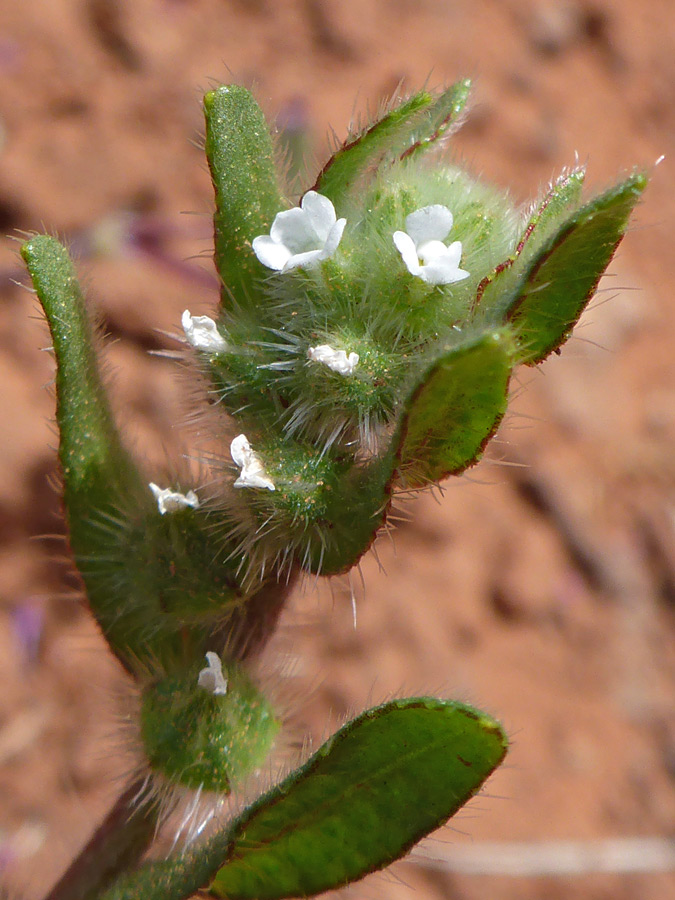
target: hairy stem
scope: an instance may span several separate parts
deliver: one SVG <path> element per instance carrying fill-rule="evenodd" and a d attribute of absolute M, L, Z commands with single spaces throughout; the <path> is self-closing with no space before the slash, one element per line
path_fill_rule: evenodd
<path fill-rule="evenodd" d="M 158 804 L 151 799 L 152 784 L 146 776 L 141 776 L 126 788 L 91 838 L 44 900 L 96 900 L 113 881 L 136 866 L 154 838 L 159 813 Z M 292 573 L 287 581 L 266 583 L 242 608 L 238 622 L 228 622 L 227 643 L 234 659 L 249 660 L 260 654 L 274 631 L 279 616 L 296 580 L 296 573 Z"/>
<path fill-rule="evenodd" d="M 108 814 L 96 829 L 93 835 L 44 900 L 96 900 L 104 889 L 122 872 L 129 870 L 137 864 L 153 840 L 157 824 L 159 806 L 149 796 L 151 788 L 147 776 L 142 776 L 131 783 L 120 796 Z"/>

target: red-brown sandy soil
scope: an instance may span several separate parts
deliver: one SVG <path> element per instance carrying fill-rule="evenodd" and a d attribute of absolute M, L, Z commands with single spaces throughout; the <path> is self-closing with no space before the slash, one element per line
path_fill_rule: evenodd
<path fill-rule="evenodd" d="M 472 75 L 476 81 L 473 115 L 453 145 L 470 166 L 525 201 L 578 154 L 588 162 L 590 187 L 601 188 L 635 164 L 648 167 L 666 154 L 600 294 L 561 356 L 520 374 L 511 410 L 486 461 L 446 486 L 442 497 L 421 496 L 407 507 L 412 520 L 363 563 L 366 593 L 358 586 L 358 625 L 353 628 L 348 585 L 296 595 L 284 621 L 282 646 L 296 658 L 295 719 L 317 738 L 349 712 L 396 693 L 434 692 L 475 702 L 503 719 L 514 740 L 508 763 L 440 838 L 456 847 L 491 840 L 523 841 L 668 835 L 674 826 L 673 605 L 675 598 L 675 321 L 672 236 L 675 187 L 675 21 L 671 0 L 520 0 L 287 0 L 4 0 L 0 5 L 0 231 L 44 229 L 64 235 L 79 251 L 81 270 L 109 333 L 117 409 L 152 471 L 179 450 L 185 402 L 172 362 L 146 353 L 169 344 L 155 329 L 177 330 L 181 310 L 213 310 L 217 295 L 209 260 L 182 262 L 210 246 L 209 218 L 179 213 L 210 211 L 211 187 L 199 148 L 200 92 L 215 80 L 251 84 L 271 117 L 295 110 L 307 118 L 317 160 L 326 153 L 329 125 L 343 136 L 350 119 L 378 106 L 402 80 L 409 89 Z M 55 472 L 51 356 L 39 350 L 49 342 L 32 297 L 11 281 L 23 279 L 12 240 L 0 242 L 0 879 L 14 897 L 41 898 L 112 801 L 129 764 L 129 750 L 114 738 L 119 699 L 129 688 L 86 612 L 68 596 L 73 580 L 50 556 L 60 545 L 30 538 L 62 532 L 58 500 L 49 483 Z M 526 898 L 665 900 L 675 896 L 671 873 L 530 878 L 452 874 L 399 865 L 402 884 L 376 876 L 350 890 L 353 897 Z"/>

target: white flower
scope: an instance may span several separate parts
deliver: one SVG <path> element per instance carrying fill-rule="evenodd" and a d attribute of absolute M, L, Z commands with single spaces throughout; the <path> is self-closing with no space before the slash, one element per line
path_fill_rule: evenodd
<path fill-rule="evenodd" d="M 195 492 L 191 490 L 186 494 L 173 491 L 169 488 L 162 489 L 154 483 L 149 483 L 149 487 L 153 494 L 157 502 L 159 511 L 161 515 L 175 512 L 187 507 L 199 508 L 199 501 Z"/>
<path fill-rule="evenodd" d="M 181 321 L 187 341 L 194 347 L 199 350 L 212 353 L 223 352 L 228 349 L 227 343 L 217 330 L 217 326 L 214 320 L 207 316 L 194 316 L 186 309 L 183 313 Z"/>
<path fill-rule="evenodd" d="M 252 242 L 252 248 L 259 261 L 268 268 L 284 273 L 300 267 L 310 268 L 331 257 L 339 245 L 346 223 L 344 218 L 337 220 L 333 203 L 326 197 L 314 191 L 309 191 L 303 196 L 300 206 L 277 214 L 271 227 L 270 234 L 256 237 Z"/>
<path fill-rule="evenodd" d="M 470 273 L 459 268 L 462 251 L 461 241 L 456 241 L 447 246 L 443 242 L 452 228 L 453 216 L 447 207 L 438 204 L 421 208 L 406 217 L 406 232 L 396 231 L 393 235 L 394 242 L 410 273 L 433 285 L 451 284 L 467 278 Z"/>
<path fill-rule="evenodd" d="M 320 345 L 316 347 L 309 347 L 307 355 L 309 359 L 323 364 L 332 370 L 342 375 L 351 375 L 359 362 L 359 355 L 354 352 L 350 352 L 348 356 L 344 350 L 335 350 L 328 345 Z"/>
<path fill-rule="evenodd" d="M 274 484 L 267 474 L 260 458 L 252 449 L 248 440 L 244 434 L 239 434 L 231 443 L 230 450 L 233 461 L 242 470 L 233 487 L 249 487 L 265 489 L 272 491 L 276 489 Z"/>
<path fill-rule="evenodd" d="M 221 661 L 217 653 L 210 651 L 205 654 L 208 665 L 199 672 L 198 677 L 198 685 L 211 693 L 215 695 L 226 695 L 228 683 L 227 679 L 223 674 Z"/>

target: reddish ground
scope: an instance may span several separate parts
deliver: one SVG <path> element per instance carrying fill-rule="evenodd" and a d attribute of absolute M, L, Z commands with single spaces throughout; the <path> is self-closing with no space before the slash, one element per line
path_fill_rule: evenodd
<path fill-rule="evenodd" d="M 674 824 L 673 605 L 675 598 L 675 327 L 672 238 L 675 186 L 675 18 L 670 0 L 570 2 L 463 0 L 288 0 L 53 0 L 0 4 L 0 231 L 46 228 L 64 235 L 80 250 L 82 268 L 110 335 L 118 407 L 151 468 L 176 451 L 184 402 L 170 362 L 146 354 L 163 342 L 154 329 L 176 330 L 182 309 L 208 313 L 216 300 L 208 263 L 182 265 L 183 258 L 209 248 L 209 219 L 178 214 L 211 209 L 210 183 L 199 150 L 189 142 L 201 132 L 200 91 L 213 80 L 252 83 L 270 115 L 293 112 L 306 116 L 319 160 L 329 125 L 343 135 L 350 117 L 377 106 L 398 85 L 442 84 L 468 74 L 476 79 L 474 114 L 454 145 L 472 167 L 525 201 L 578 153 L 589 162 L 589 184 L 599 188 L 633 165 L 649 166 L 666 154 L 600 296 L 561 356 L 521 375 L 512 410 L 487 461 L 448 485 L 440 501 L 424 495 L 409 506 L 412 521 L 399 529 L 395 549 L 385 540 L 366 562 L 355 631 L 347 587 L 298 594 L 284 624 L 284 645 L 296 658 L 296 714 L 315 737 L 346 713 L 396 692 L 432 691 L 471 700 L 500 716 L 514 736 L 509 763 L 443 837 L 456 846 L 488 840 L 586 839 L 668 835 Z M 125 682 L 86 613 L 68 597 L 68 574 L 32 536 L 61 531 L 57 498 L 48 483 L 55 470 L 52 397 L 43 387 L 53 376 L 47 334 L 30 297 L 10 281 L 22 277 L 12 241 L 0 242 L 0 551 L 0 877 L 12 894 L 39 899 L 115 796 L 129 753 L 111 738 Z M 354 897 L 421 897 L 662 900 L 675 895 L 669 875 L 652 874 L 530 879 L 438 873 L 407 865 L 397 870 L 408 886 L 373 878 L 351 890 Z"/>

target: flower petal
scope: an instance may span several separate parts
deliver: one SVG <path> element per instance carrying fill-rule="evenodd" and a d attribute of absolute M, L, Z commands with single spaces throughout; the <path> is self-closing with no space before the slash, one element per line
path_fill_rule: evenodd
<path fill-rule="evenodd" d="M 242 469 L 240 475 L 232 485 L 237 488 L 250 488 L 267 489 L 271 491 L 275 491 L 276 487 L 265 471 L 260 460 L 256 457 L 250 464 Z"/>
<path fill-rule="evenodd" d="M 230 447 L 230 451 L 232 459 L 236 465 L 240 468 L 246 465 L 252 451 L 250 444 L 247 438 L 244 434 L 240 434 L 232 440 Z"/>
<path fill-rule="evenodd" d="M 335 350 L 329 345 L 320 345 L 316 347 L 310 347 L 307 354 L 309 359 L 316 362 L 322 363 L 332 370 L 342 375 L 351 375 L 358 364 L 359 360 L 359 356 L 356 352 L 351 352 L 348 357 L 344 350 Z"/>
<path fill-rule="evenodd" d="M 329 233 L 336 222 L 336 214 L 334 206 L 330 199 L 314 191 L 308 191 L 303 197 L 301 201 L 301 207 L 306 213 L 316 236 L 322 243 L 327 240 Z"/>
<path fill-rule="evenodd" d="M 308 213 L 299 207 L 277 213 L 269 233 L 273 241 L 283 244 L 291 254 L 295 254 L 318 248 L 324 243 L 317 236 Z"/>
<path fill-rule="evenodd" d="M 448 248 L 441 240 L 433 240 L 417 246 L 417 254 L 424 264 L 428 264 L 447 255 Z"/>
<path fill-rule="evenodd" d="M 208 665 L 199 672 L 198 677 L 198 685 L 211 693 L 215 695 L 225 695 L 227 692 L 227 679 L 223 673 L 221 660 L 217 653 L 210 651 L 205 654 Z"/>
<path fill-rule="evenodd" d="M 149 483 L 149 487 L 157 501 L 158 509 L 161 515 L 176 512 L 187 507 L 198 508 L 200 504 L 197 495 L 191 490 L 186 494 L 174 491 L 169 488 L 162 489 L 157 485 L 153 483 Z"/>
<path fill-rule="evenodd" d="M 321 252 L 321 259 L 328 259 L 334 254 L 341 240 L 346 224 L 346 218 L 341 218 L 334 223 L 328 234 L 323 248 Z"/>
<path fill-rule="evenodd" d="M 435 204 L 417 210 L 406 217 L 406 231 L 412 239 L 416 247 L 433 240 L 443 241 L 451 230 L 453 222 L 453 215 L 447 207 L 439 204 Z"/>
<path fill-rule="evenodd" d="M 405 232 L 401 231 L 396 231 L 393 235 L 393 241 L 410 273 L 414 275 L 419 275 L 421 267 L 420 266 L 415 245 L 412 238 Z"/>
<path fill-rule="evenodd" d="M 452 262 L 453 265 L 458 266 L 460 262 L 462 254 L 462 241 L 455 241 L 448 246 L 447 249 L 446 259 Z"/>
<path fill-rule="evenodd" d="M 230 449 L 231 456 L 236 465 L 241 469 L 241 473 L 234 483 L 234 487 L 244 487 L 263 488 L 273 491 L 277 489 L 265 471 L 263 464 L 258 455 L 253 451 L 249 442 L 244 434 L 240 434 L 231 442 Z"/>
<path fill-rule="evenodd" d="M 198 350 L 211 353 L 224 352 L 229 349 L 227 343 L 218 331 L 215 321 L 207 316 L 193 316 L 187 309 L 183 312 L 181 321 L 187 341 Z"/>
<path fill-rule="evenodd" d="M 428 265 L 422 267 L 419 276 L 427 283 L 433 285 L 445 285 L 458 282 L 468 277 L 470 273 L 457 267 L 453 261 L 446 258 L 440 258 L 433 261 Z"/>
<path fill-rule="evenodd" d="M 281 243 L 274 240 L 270 236 L 262 235 L 253 239 L 252 244 L 252 248 L 259 261 L 268 268 L 279 271 L 283 269 L 288 260 L 292 255 L 290 250 Z"/>
<path fill-rule="evenodd" d="M 321 262 L 323 258 L 323 250 L 318 249 L 296 254 L 291 256 L 283 267 L 282 272 L 285 273 L 297 268 L 312 268 Z"/>

